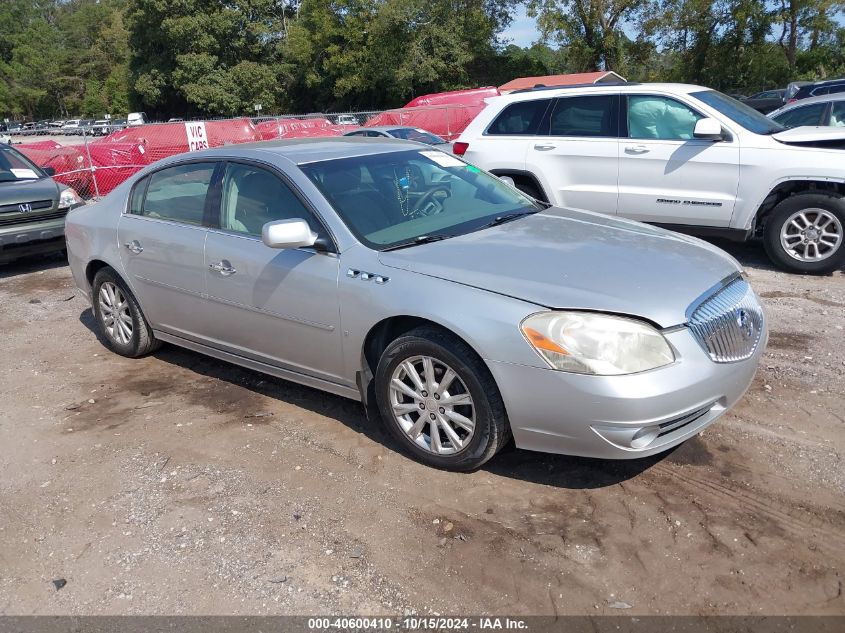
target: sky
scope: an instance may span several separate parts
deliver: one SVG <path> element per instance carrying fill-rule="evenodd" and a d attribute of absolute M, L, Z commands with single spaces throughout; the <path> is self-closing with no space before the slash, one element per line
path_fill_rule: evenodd
<path fill-rule="evenodd" d="M 527 17 L 525 5 L 520 5 L 517 9 L 515 16 L 510 26 L 502 33 L 502 40 L 510 40 L 518 46 L 523 47 L 530 46 L 539 36 L 535 19 Z"/>

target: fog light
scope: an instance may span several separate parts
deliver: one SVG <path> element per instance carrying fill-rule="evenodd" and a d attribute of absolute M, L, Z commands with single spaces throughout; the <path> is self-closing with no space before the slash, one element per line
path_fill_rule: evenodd
<path fill-rule="evenodd" d="M 647 447 L 650 444 L 657 438 L 660 432 L 660 427 L 656 425 L 642 428 L 636 432 L 630 441 L 630 446 L 635 449 L 639 449 Z"/>

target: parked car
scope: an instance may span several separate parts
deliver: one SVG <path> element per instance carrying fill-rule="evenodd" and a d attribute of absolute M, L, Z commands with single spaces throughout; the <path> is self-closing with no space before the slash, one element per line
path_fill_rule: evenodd
<path fill-rule="evenodd" d="M 92 136 L 107 136 L 110 132 L 110 120 L 105 119 L 94 121 L 90 129 Z"/>
<path fill-rule="evenodd" d="M 133 112 L 128 114 L 126 121 L 127 121 L 127 126 L 139 126 L 148 123 L 148 119 L 145 112 Z"/>
<path fill-rule="evenodd" d="M 559 206 L 588 210 L 662 225 L 679 231 L 744 240 L 760 237 L 771 259 L 787 271 L 826 274 L 845 265 L 845 170 L 845 130 L 799 128 L 788 130 L 742 103 L 704 87 L 675 84 L 630 84 L 541 90 L 489 99 L 487 108 L 472 121 L 454 145 L 454 152 L 497 175 L 508 177 L 523 191 Z"/>
<path fill-rule="evenodd" d="M 375 126 L 360 129 L 345 133 L 344 136 L 355 136 L 373 138 L 395 138 L 419 142 L 451 152 L 452 144 L 442 138 L 424 130 L 419 128 L 403 126 Z"/>
<path fill-rule="evenodd" d="M 59 131 L 63 135 L 75 135 L 80 131 L 81 119 L 70 119 L 64 123 Z"/>
<path fill-rule="evenodd" d="M 815 82 L 805 85 L 799 88 L 792 98 L 795 102 L 806 98 L 820 96 L 845 92 L 845 77 L 838 79 Z"/>
<path fill-rule="evenodd" d="M 0 144 L 12 144 L 12 140 L 11 136 L 10 136 L 4 132 L 0 132 Z"/>
<path fill-rule="evenodd" d="M 37 131 L 36 128 L 36 122 L 28 122 L 24 123 L 19 132 L 20 135 L 25 136 L 29 136 L 36 135 Z"/>
<path fill-rule="evenodd" d="M 769 90 L 758 93 L 744 100 L 743 103 L 763 114 L 766 114 L 782 106 L 785 102 L 786 90 L 780 89 L 776 90 Z"/>
<path fill-rule="evenodd" d="M 65 216 L 69 210 L 84 203 L 73 189 L 56 183 L 47 171 L 41 169 L 10 145 L 0 143 L 0 262 L 7 262 L 20 256 L 57 251 L 64 248 L 64 228 Z"/>
<path fill-rule="evenodd" d="M 164 159 L 137 174 L 96 205 L 75 210 L 67 218 L 68 258 L 75 282 L 92 301 L 96 326 L 109 350 L 138 358 L 167 342 L 359 401 L 378 413 L 401 446 L 423 462 L 438 467 L 468 471 L 484 463 L 513 437 L 519 448 L 606 458 L 634 458 L 664 451 L 699 433 L 735 404 L 752 380 L 766 341 L 766 318 L 738 263 L 719 249 L 700 240 L 626 220 L 548 207 L 450 154 L 402 141 L 318 138 L 219 148 Z"/>
<path fill-rule="evenodd" d="M 49 127 L 51 131 L 51 133 L 56 134 L 61 134 L 61 130 L 66 122 L 65 120 L 54 120 L 49 123 Z"/>
<path fill-rule="evenodd" d="M 792 128 L 802 126 L 820 126 L 845 127 L 845 92 L 807 98 L 793 102 L 769 114 L 770 118 L 786 128 Z"/>
<path fill-rule="evenodd" d="M 335 123 L 338 125 L 352 125 L 357 126 L 361 124 L 357 117 L 351 114 L 341 114 L 337 115 Z"/>

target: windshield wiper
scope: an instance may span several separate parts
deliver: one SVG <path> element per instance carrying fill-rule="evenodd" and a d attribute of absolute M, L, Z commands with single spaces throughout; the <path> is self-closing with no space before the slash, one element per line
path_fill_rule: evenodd
<path fill-rule="evenodd" d="M 514 212 L 497 216 L 491 221 L 479 228 L 487 228 L 500 225 L 528 215 L 531 215 L 539 212 L 539 209 L 534 211 L 530 211 Z"/>
<path fill-rule="evenodd" d="M 419 245 L 427 243 L 434 242 L 450 238 L 455 236 L 449 234 L 431 234 L 419 236 L 409 241 L 399 243 L 380 250 L 383 252 L 392 251 Z"/>

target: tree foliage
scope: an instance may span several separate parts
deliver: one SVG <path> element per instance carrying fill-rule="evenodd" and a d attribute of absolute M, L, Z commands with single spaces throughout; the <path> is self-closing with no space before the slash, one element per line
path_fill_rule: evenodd
<path fill-rule="evenodd" d="M 121 115 L 132 109 L 144 110 L 155 117 L 248 114 L 258 102 L 265 112 L 301 112 L 394 107 L 426 92 L 499 84 L 519 76 L 612 69 L 631 79 L 694 82 L 725 90 L 748 92 L 804 79 L 845 75 L 845 0 L 226 0 L 1 0 L 0 5 L 0 115 L 13 118 Z M 501 36 L 519 3 L 538 21 L 537 41 L 526 49 L 510 44 Z"/>

